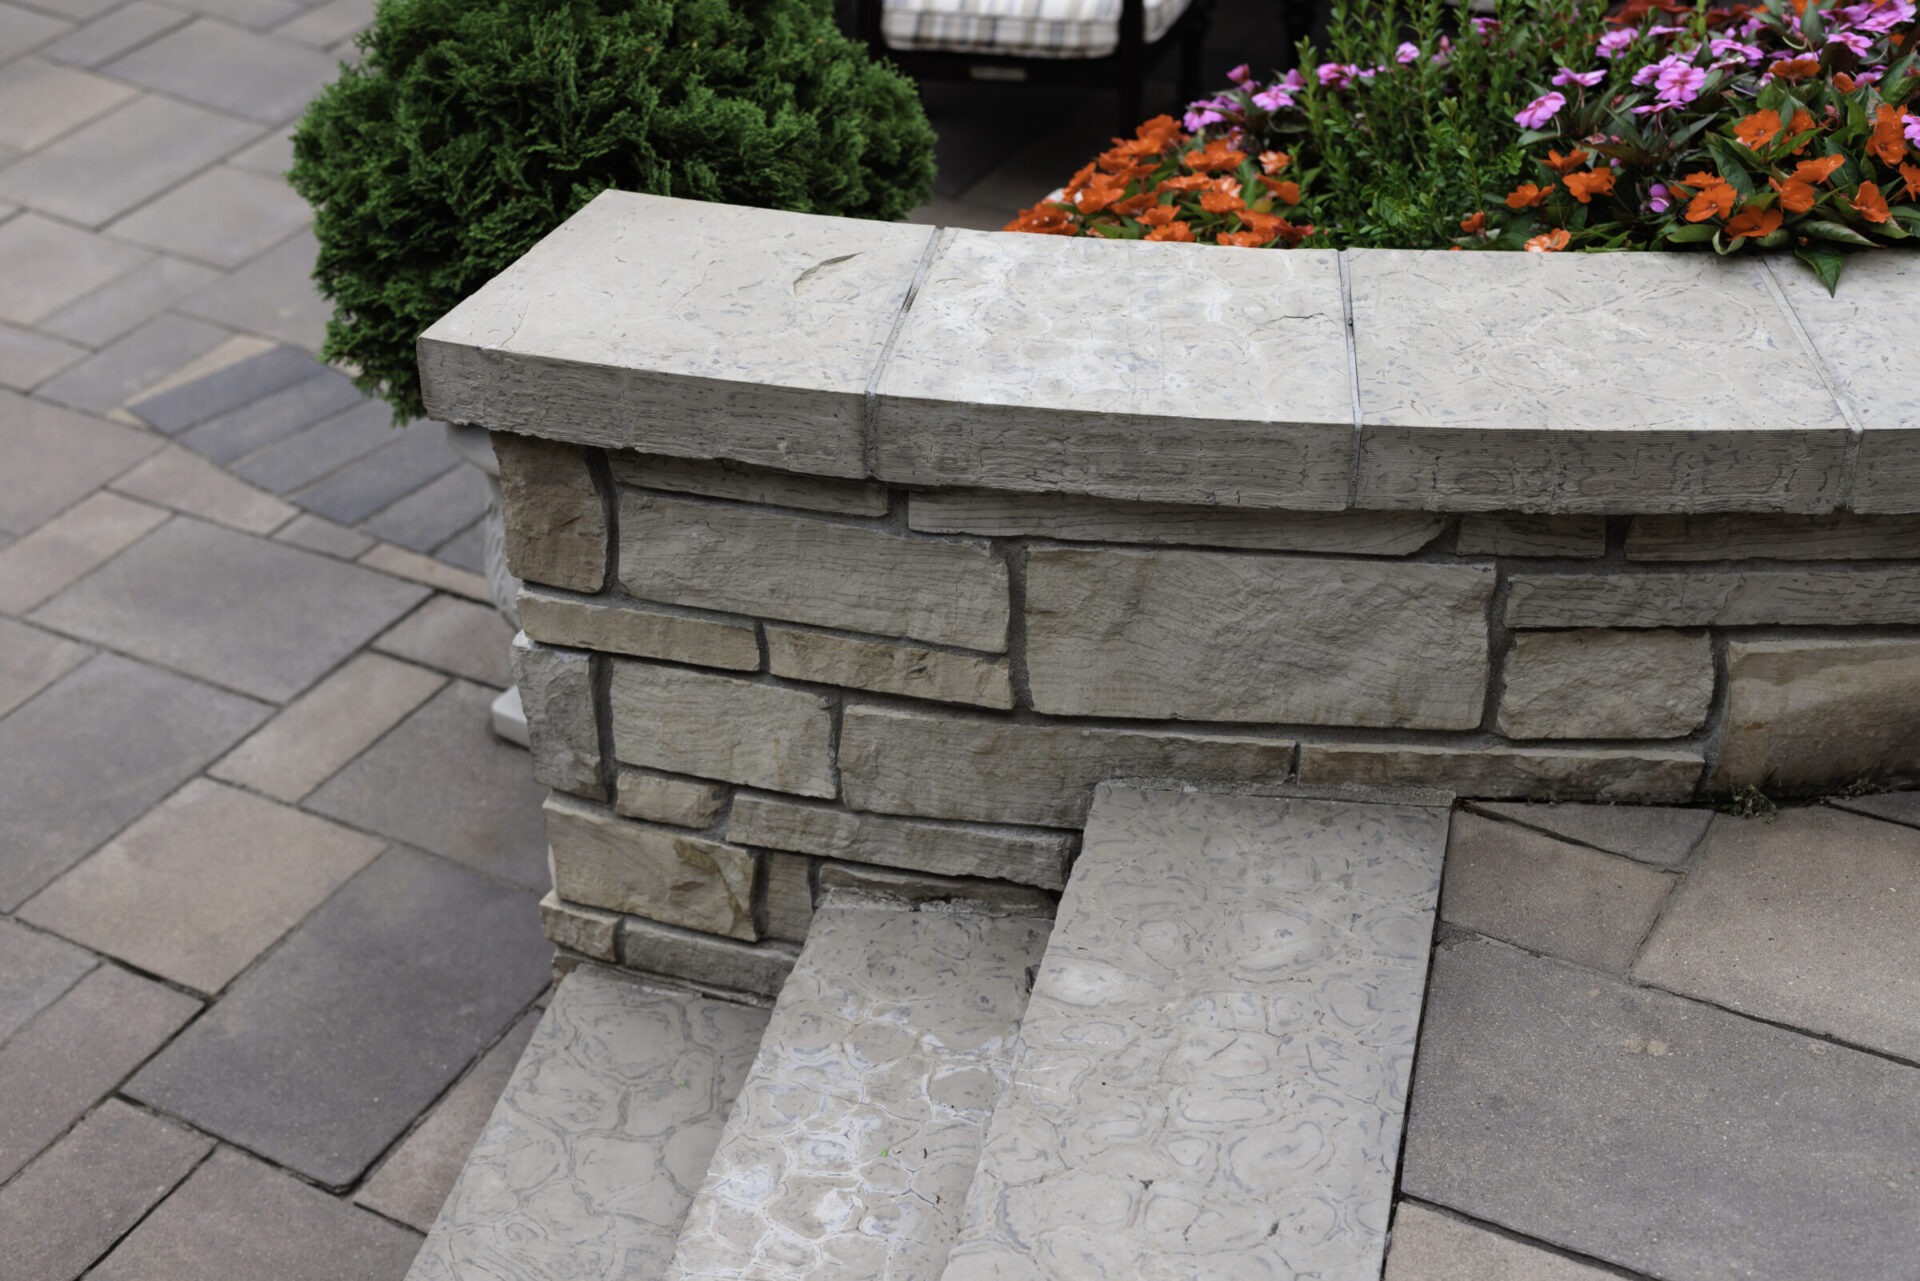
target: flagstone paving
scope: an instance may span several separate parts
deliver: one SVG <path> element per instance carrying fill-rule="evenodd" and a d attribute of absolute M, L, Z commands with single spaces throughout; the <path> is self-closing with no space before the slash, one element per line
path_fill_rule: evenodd
<path fill-rule="evenodd" d="M 403 427 L 316 358 L 328 309 L 308 280 L 317 250 L 304 207 L 284 185 L 289 123 L 371 16 L 369 0 L 0 0 L 0 997 L 0 1273 L 10 1281 L 400 1280 L 533 1027 L 550 971 L 536 906 L 547 879 L 540 800 L 525 757 L 488 731 L 510 639 L 480 578 L 486 486 L 428 423 Z M 1894 793 L 1747 821 L 1696 809 L 1487 804 L 1459 810 L 1449 851 L 1432 994 L 1416 1060 L 1390 1281 L 1909 1277 L 1920 1246 L 1914 1154 L 1920 1144 L 1920 977 L 1906 945 L 1920 922 L 1920 793 Z M 929 86 L 943 173 L 919 221 L 992 229 L 1082 165 L 1111 131 L 1110 101 L 1012 86 Z M 1279 55 L 1260 4 L 1223 3 L 1209 74 Z"/>

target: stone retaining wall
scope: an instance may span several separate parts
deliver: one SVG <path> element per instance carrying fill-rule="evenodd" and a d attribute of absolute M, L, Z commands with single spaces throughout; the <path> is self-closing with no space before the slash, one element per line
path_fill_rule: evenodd
<path fill-rule="evenodd" d="M 1910 403 L 1849 394 L 1865 367 L 1832 361 L 1773 275 L 1696 258 L 1579 260 L 1545 278 L 1519 258 L 1470 305 L 1433 283 L 1446 255 L 1335 256 L 1095 245 L 1133 303 L 1096 333 L 1043 253 L 1085 252 L 1038 239 L 941 233 L 619 196 L 602 198 L 422 340 L 430 404 L 495 430 L 524 635 L 515 649 L 554 854 L 548 932 L 570 950 L 717 988 L 775 991 L 825 884 L 922 897 L 981 896 L 1026 908 L 1063 887 L 1094 784 L 1115 776 L 1203 783 L 1433 785 L 1471 796 L 1683 801 L 1742 786 L 1803 791 L 1920 770 L 1920 496 L 1868 468 L 1909 469 Z M 1519 351 L 1500 333 L 1596 290 L 1581 349 Z M 1733 296 L 1647 323 L 1673 281 Z M 1900 292 L 1869 276 L 1849 306 Z"/>

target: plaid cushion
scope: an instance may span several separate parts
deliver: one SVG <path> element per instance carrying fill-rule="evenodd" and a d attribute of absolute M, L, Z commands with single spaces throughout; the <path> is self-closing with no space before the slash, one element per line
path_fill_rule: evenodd
<path fill-rule="evenodd" d="M 883 0 L 882 32 L 886 45 L 900 50 L 932 50 L 1047 58 L 1094 58 L 1111 54 L 1118 48 L 1121 0 Z M 1160 39 L 1188 6 L 1191 0 L 1144 0 L 1144 35 L 1148 44 Z"/>

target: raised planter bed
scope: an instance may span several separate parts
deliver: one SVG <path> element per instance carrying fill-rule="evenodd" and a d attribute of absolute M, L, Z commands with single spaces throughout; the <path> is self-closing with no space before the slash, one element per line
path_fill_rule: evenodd
<path fill-rule="evenodd" d="M 953 232 L 606 194 L 436 325 L 420 342 L 432 413 L 496 433 L 513 570 L 527 581 L 520 654 L 538 772 L 558 791 L 549 816 L 557 882 L 549 928 L 577 951 L 726 988 L 771 991 L 790 960 L 819 878 L 988 877 L 1014 896 L 1059 889 L 1094 782 L 1118 776 L 1234 784 L 1427 784 L 1473 796 L 1682 801 L 1745 786 L 1812 791 L 1920 770 L 1920 398 L 1902 360 L 1919 338 L 1920 256 L 1892 253 L 1857 258 L 1834 299 L 1794 264 L 1704 256 L 1270 252 Z"/>

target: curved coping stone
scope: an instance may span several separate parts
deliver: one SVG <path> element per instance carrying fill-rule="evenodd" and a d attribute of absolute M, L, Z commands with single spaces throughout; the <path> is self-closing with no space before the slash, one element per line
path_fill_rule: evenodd
<path fill-rule="evenodd" d="M 1854 258 L 1832 299 L 1793 263 L 1682 254 L 1535 255 L 1382 250 L 1237 253 L 1206 247 L 949 231 L 606 192 L 431 328 L 419 343 L 428 407 L 439 418 L 571 442 L 679 458 L 720 459 L 823 477 L 1250 508 L 1597 513 L 1920 511 L 1920 392 L 1894 362 L 1920 338 L 1920 316 L 1907 303 L 1920 283 L 1920 258 L 1895 252 Z"/>

